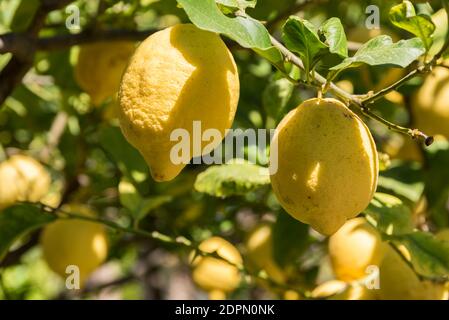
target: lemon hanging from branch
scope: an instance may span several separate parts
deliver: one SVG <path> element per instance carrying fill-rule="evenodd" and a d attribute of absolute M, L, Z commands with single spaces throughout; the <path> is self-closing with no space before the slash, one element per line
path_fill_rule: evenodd
<path fill-rule="evenodd" d="M 120 102 L 119 117 L 122 131 L 129 142 L 140 151 L 150 168 L 153 178 L 158 181 L 167 181 L 177 176 L 190 159 L 210 152 L 221 142 L 226 130 L 231 127 L 235 114 L 239 96 L 239 79 L 236 65 L 232 55 L 222 40 L 217 34 L 201 30 L 190 24 L 180 24 L 158 32 L 150 36 L 139 46 L 131 60 L 122 80 L 119 97 Z M 184 152 L 180 160 L 174 148 L 180 142 L 175 129 L 181 129 L 187 136 Z M 220 134 L 220 138 L 214 138 L 210 141 L 203 141 L 202 136 L 207 129 L 213 129 Z M 197 134 L 193 134 L 194 120 L 201 127 Z"/>
<path fill-rule="evenodd" d="M 272 187 L 280 203 L 287 212 L 295 218 L 310 225 L 319 232 L 326 235 L 334 234 L 348 219 L 355 217 L 367 207 L 375 192 L 378 175 L 378 157 L 374 141 L 366 125 L 340 101 L 333 99 L 318 99 L 306 101 L 287 115 L 278 126 L 271 145 L 270 165 Z"/>

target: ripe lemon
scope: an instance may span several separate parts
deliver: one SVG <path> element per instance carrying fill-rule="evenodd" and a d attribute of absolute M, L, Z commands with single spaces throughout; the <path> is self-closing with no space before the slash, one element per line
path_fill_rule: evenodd
<path fill-rule="evenodd" d="M 304 102 L 285 117 L 277 127 L 271 146 L 270 165 L 271 181 L 274 192 L 283 208 L 296 219 L 309 224 L 320 233 L 330 235 L 337 231 L 347 220 L 356 216 L 367 207 L 376 189 L 378 173 L 378 156 L 373 139 L 366 125 L 340 101 L 333 99 L 311 99 Z"/>
<path fill-rule="evenodd" d="M 339 279 L 345 281 L 357 280 L 367 276 L 367 268 L 373 265 L 378 267 L 384 255 L 384 245 L 382 242 L 380 234 L 363 218 L 356 218 L 347 221 L 337 232 L 330 237 L 329 242 L 329 253 L 335 276 Z"/>
<path fill-rule="evenodd" d="M 216 292 L 218 291 L 226 293 L 233 291 L 238 287 L 241 280 L 241 276 L 237 267 L 228 263 L 225 261 L 210 257 L 206 257 L 196 256 L 192 262 L 193 270 L 192 276 L 195 283 L 204 290 L 210 292 Z M 242 258 L 239 252 L 232 244 L 220 237 L 212 237 L 203 241 L 199 246 L 199 250 L 209 253 L 215 252 L 221 257 L 234 264 L 238 265 L 242 264 Z"/>
<path fill-rule="evenodd" d="M 135 50 L 135 46 L 133 42 L 125 41 L 118 41 L 116 42 L 99 42 L 91 44 L 87 44 L 80 47 L 77 63 L 75 67 L 75 77 L 79 86 L 90 95 L 93 105 L 98 105 L 108 98 L 113 97 L 118 91 L 120 84 L 121 77 L 127 65 L 128 61 Z"/>
<path fill-rule="evenodd" d="M 107 236 L 104 226 L 92 222 L 80 220 L 58 220 L 45 227 L 40 240 L 42 246 L 44 257 L 51 269 L 62 277 L 67 277 L 66 269 L 70 264 L 79 267 L 80 285 L 83 285 L 89 275 L 99 266 L 104 262 L 107 256 L 108 249 Z M 95 213 L 91 211 L 88 207 L 80 205 L 67 205 L 63 207 L 63 211 L 72 213 L 81 214 L 88 216 L 95 216 Z"/>
<path fill-rule="evenodd" d="M 283 283 L 285 280 L 285 274 L 275 261 L 273 257 L 273 250 L 272 227 L 269 223 L 262 223 L 253 230 L 249 235 L 246 241 L 247 257 L 250 263 L 258 270 L 264 270 L 267 274 L 269 278 L 279 283 Z"/>
<path fill-rule="evenodd" d="M 421 281 L 413 270 L 394 249 L 388 247 L 386 251 L 385 257 L 380 267 L 380 287 L 379 294 L 381 299 L 390 300 L 443 300 L 447 299 L 447 292 L 443 284 L 437 284 L 427 280 Z"/>
<path fill-rule="evenodd" d="M 239 97 L 239 79 L 236 65 L 232 55 L 222 40 L 217 34 L 201 30 L 190 24 L 180 24 L 155 33 L 143 41 L 132 58 L 122 80 L 119 96 L 120 102 L 119 116 L 122 132 L 130 143 L 139 150 L 150 167 L 153 178 L 158 181 L 167 181 L 177 176 L 191 158 L 208 153 L 220 143 L 226 132 L 232 125 Z M 203 133 L 208 129 L 217 129 L 221 137 L 201 142 Z M 175 134 L 174 129 L 181 129 L 188 135 L 184 141 L 177 135 L 171 142 L 170 135 Z M 194 134 L 193 121 L 200 121 L 201 129 Z M 186 149 L 182 152 L 173 147 L 183 142 Z M 182 159 L 173 159 L 179 155 Z"/>
<path fill-rule="evenodd" d="M 283 294 L 283 296 L 282 296 L 284 300 L 303 300 L 303 297 L 297 292 L 293 290 L 286 290 Z"/>
<path fill-rule="evenodd" d="M 416 127 L 429 135 L 435 135 L 440 134 L 449 139 L 449 110 L 448 106 L 449 96 L 449 69 L 442 67 L 435 67 L 432 73 L 427 76 L 423 84 L 414 96 L 412 100 L 412 109 Z"/>
<path fill-rule="evenodd" d="M 374 290 L 367 289 L 367 288 L 361 285 L 356 284 L 352 285 L 339 280 L 331 280 L 326 282 L 325 282 L 318 286 L 312 291 L 311 296 L 316 299 L 321 298 L 327 298 L 330 300 L 376 300 L 376 294 Z"/>
<path fill-rule="evenodd" d="M 17 201 L 25 201 L 36 202 L 41 200 L 47 193 L 50 187 L 51 181 L 50 175 L 42 165 L 36 160 L 28 156 L 22 155 L 15 155 L 0 164 L 0 210 L 13 204 Z"/>

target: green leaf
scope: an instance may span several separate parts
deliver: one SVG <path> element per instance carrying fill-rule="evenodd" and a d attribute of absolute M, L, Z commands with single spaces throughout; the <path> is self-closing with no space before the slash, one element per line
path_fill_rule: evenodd
<path fill-rule="evenodd" d="M 412 214 L 410 208 L 403 203 L 400 199 L 391 195 L 383 193 L 376 193 L 369 206 L 365 211 L 368 220 L 373 220 L 376 227 L 380 231 L 389 235 L 398 234 L 405 234 L 413 231 L 413 227 Z"/>
<path fill-rule="evenodd" d="M 282 34 L 282 38 L 287 48 L 300 56 L 304 64 L 307 75 L 311 71 L 321 58 L 329 52 L 327 45 L 321 41 L 317 33 L 317 29 L 308 21 L 292 15 L 283 26 Z"/>
<path fill-rule="evenodd" d="M 122 179 L 119 184 L 118 187 L 120 203 L 132 213 L 136 211 L 140 204 L 142 200 L 142 198 L 139 193 L 138 191 L 133 184 L 126 179 Z"/>
<path fill-rule="evenodd" d="M 323 34 L 326 40 L 325 42 L 329 47 L 330 53 L 336 54 L 341 57 L 344 58 L 348 57 L 348 52 L 346 35 L 342 24 L 339 18 L 334 18 L 329 19 L 322 24 L 319 29 L 319 32 Z"/>
<path fill-rule="evenodd" d="M 133 184 L 125 179 L 123 179 L 119 184 L 118 188 L 120 196 L 120 201 L 123 206 L 129 210 L 134 219 L 138 221 L 142 219 L 153 210 L 168 202 L 172 201 L 172 197 L 163 195 L 144 198 L 140 195 L 138 191 Z"/>
<path fill-rule="evenodd" d="M 13 32 L 21 32 L 25 31 L 28 27 L 38 8 L 40 4 L 40 0 L 22 0 L 18 6 L 15 12 L 11 22 L 10 27 Z"/>
<path fill-rule="evenodd" d="M 422 14 L 416 15 L 415 9 L 413 5 L 410 1 L 403 1 L 401 4 L 394 6 L 390 9 L 389 16 L 391 22 L 396 26 L 413 34 L 421 39 L 427 52 L 432 45 L 433 41 L 432 36 L 435 30 L 435 26 L 432 21 L 430 16 Z"/>
<path fill-rule="evenodd" d="M 420 165 L 415 163 L 398 163 L 400 164 L 395 164 L 380 173 L 378 184 L 378 191 L 382 192 L 393 193 L 397 196 L 408 199 L 411 203 L 416 203 L 419 201 L 424 190 L 423 174 Z"/>
<path fill-rule="evenodd" d="M 266 49 L 260 49 L 254 48 L 253 50 L 262 57 L 266 59 L 280 71 L 286 75 L 288 76 L 287 73 L 284 62 L 284 58 L 282 54 L 277 48 L 273 47 L 270 47 Z"/>
<path fill-rule="evenodd" d="M 6 209 L 2 212 L 0 212 L 0 261 L 5 255 L 9 249 L 18 239 L 26 234 L 55 220 L 55 216 L 42 212 L 39 206 L 27 204 L 19 204 Z"/>
<path fill-rule="evenodd" d="M 262 96 L 262 100 L 263 106 L 268 115 L 276 119 L 277 117 L 285 108 L 292 95 L 294 88 L 294 84 L 288 80 L 284 78 L 270 82 L 267 86 L 264 91 Z"/>
<path fill-rule="evenodd" d="M 423 42 L 419 38 L 415 38 L 404 40 L 395 43 L 394 44 L 390 36 L 382 35 L 372 39 L 366 43 L 357 51 L 353 57 L 346 58 L 343 62 L 331 68 L 331 70 L 336 70 L 340 72 L 345 69 L 359 66 L 365 64 L 373 66 L 386 65 L 396 66 L 405 68 L 423 54 L 425 53 Z"/>
<path fill-rule="evenodd" d="M 393 241 L 396 245 L 399 244 L 403 245 L 408 251 L 410 255 L 411 261 L 410 261 L 417 273 L 428 278 L 436 278 L 449 276 L 449 243 L 444 241 L 437 240 L 431 233 L 421 232 L 417 231 L 409 234 L 395 237 Z"/>
<path fill-rule="evenodd" d="M 429 55 L 435 55 L 440 51 L 443 46 L 445 41 L 448 36 L 448 20 L 447 15 L 445 9 L 441 9 L 432 15 L 432 21 L 436 27 L 436 28 L 433 34 L 433 45 L 429 51 Z M 446 52 L 447 54 L 447 49 Z"/>
<path fill-rule="evenodd" d="M 119 128 L 115 127 L 105 127 L 100 130 L 100 143 L 103 148 L 118 166 L 122 173 L 132 180 L 135 180 L 139 182 L 143 180 L 149 174 L 148 168 L 143 158 L 138 151 L 131 146 L 125 139 Z"/>
<path fill-rule="evenodd" d="M 246 8 L 254 8 L 256 5 L 257 1 L 255 0 L 215 0 L 215 2 L 226 7 L 232 8 L 235 9 L 239 9 L 245 12 Z"/>
<path fill-rule="evenodd" d="M 432 218 L 437 225 L 441 227 L 445 227 L 449 225 L 449 211 L 447 206 L 449 190 L 449 172 L 448 168 L 449 158 L 449 142 L 445 140 L 440 140 L 434 142 L 430 147 L 426 148 L 427 170 L 425 177 L 425 188 L 424 192 L 428 202 L 429 212 Z"/>
<path fill-rule="evenodd" d="M 223 165 L 210 167 L 197 176 L 194 187 L 197 191 L 217 197 L 227 197 L 235 195 L 244 195 L 249 192 L 270 184 L 268 169 L 263 167 L 245 162 L 233 162 Z"/>
<path fill-rule="evenodd" d="M 186 12 L 189 18 L 195 25 L 201 29 L 223 34 L 234 40 L 244 47 L 249 48 L 268 49 L 271 45 L 270 37 L 268 32 L 260 22 L 249 17 L 245 17 L 239 16 L 235 18 L 230 18 L 224 15 L 218 8 L 214 0 L 177 0 Z"/>
<path fill-rule="evenodd" d="M 277 220 L 273 227 L 273 253 L 275 261 L 282 267 L 294 262 L 294 261 L 298 259 L 308 246 L 308 233 L 309 229 L 307 225 L 291 217 L 289 214 L 282 210 L 277 216 Z"/>

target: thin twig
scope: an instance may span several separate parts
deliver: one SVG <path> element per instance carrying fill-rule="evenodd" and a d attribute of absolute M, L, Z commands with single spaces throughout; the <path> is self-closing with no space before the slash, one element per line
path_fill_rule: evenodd
<path fill-rule="evenodd" d="M 315 71 L 314 76 L 314 80 L 322 86 L 328 86 L 329 91 L 347 103 L 356 106 L 366 116 L 372 119 L 380 122 L 389 128 L 390 130 L 409 135 L 410 137 L 422 140 L 426 145 L 430 145 L 433 141 L 433 137 L 428 136 L 416 129 L 412 129 L 400 126 L 390 122 L 373 112 L 367 107 L 367 103 L 364 103 L 358 96 L 351 94 L 340 88 L 332 82 L 328 83 L 326 78 L 325 78 Z M 274 46 L 279 49 L 284 56 L 286 60 L 291 62 L 303 70 L 305 70 L 302 60 L 291 52 L 281 43 L 273 37 L 271 37 L 271 41 Z"/>
<path fill-rule="evenodd" d="M 57 114 L 53 121 L 53 122 L 49 131 L 47 140 L 47 144 L 42 150 L 40 154 L 40 158 L 41 158 L 43 162 L 48 162 L 50 157 L 57 145 L 58 145 L 62 135 L 64 133 L 68 120 L 68 116 L 66 112 L 60 110 Z"/>
<path fill-rule="evenodd" d="M 263 280 L 273 287 L 277 287 L 286 290 L 292 290 L 298 293 L 304 297 L 309 297 L 310 293 L 297 288 L 291 287 L 285 284 L 279 283 L 268 277 L 265 272 L 259 272 L 255 273 L 251 272 L 241 264 L 234 263 L 222 257 L 216 252 L 210 252 L 202 251 L 199 246 L 183 236 L 173 237 L 164 234 L 157 231 L 147 231 L 119 225 L 112 221 L 101 218 L 88 216 L 69 212 L 42 204 L 30 203 L 34 205 L 38 205 L 46 212 L 55 216 L 60 219 L 68 219 L 83 220 L 92 222 L 102 224 L 114 230 L 137 235 L 155 240 L 167 244 L 177 245 L 178 247 L 182 247 L 195 253 L 195 256 L 208 257 L 220 260 L 229 264 L 237 269 L 242 273 L 254 279 Z"/>
<path fill-rule="evenodd" d="M 25 54 L 15 54 L 11 59 L 6 66 L 0 73 L 0 104 L 1 106 L 6 99 L 14 89 L 21 81 L 27 72 L 32 67 L 35 51 L 32 49 Z M 28 28 L 24 34 L 27 39 L 36 39 L 45 22 L 45 20 L 49 12 L 63 7 L 73 0 L 41 0 L 38 8 Z M 0 45 L 5 45 L 4 41 L 0 41 Z"/>

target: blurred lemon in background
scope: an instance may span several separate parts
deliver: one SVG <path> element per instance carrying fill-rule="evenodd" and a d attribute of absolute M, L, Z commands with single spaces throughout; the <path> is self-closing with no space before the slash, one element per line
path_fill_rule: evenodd
<path fill-rule="evenodd" d="M 215 258 L 209 257 L 195 256 L 192 262 L 193 271 L 192 272 L 192 276 L 195 283 L 204 290 L 210 293 L 212 298 L 216 298 L 221 295 L 218 292 L 228 293 L 233 291 L 239 286 L 241 279 L 240 271 L 236 266 L 232 265 L 225 261 Z M 219 256 L 235 265 L 242 265 L 242 258 L 238 250 L 230 243 L 224 239 L 219 237 L 212 237 L 205 240 L 198 246 L 200 250 L 207 253 L 212 253 L 216 252 Z"/>
<path fill-rule="evenodd" d="M 31 157 L 24 155 L 15 155 L 0 164 L 0 209 L 3 209 L 13 204 L 18 201 L 38 202 L 46 195 L 50 187 L 51 181 L 51 177 L 44 167 L 38 161 Z"/>
<path fill-rule="evenodd" d="M 81 287 L 85 282 L 90 274 L 106 260 L 108 252 L 108 245 L 106 232 L 103 225 L 83 220 L 71 220 L 58 220 L 50 224 L 44 228 L 40 241 L 43 251 L 44 258 L 51 269 L 65 279 L 68 275 L 66 272 L 68 266 L 73 265 L 79 268 L 80 283 Z M 96 215 L 88 206 L 76 204 L 62 206 L 62 211 L 75 214 L 95 217 Z"/>

